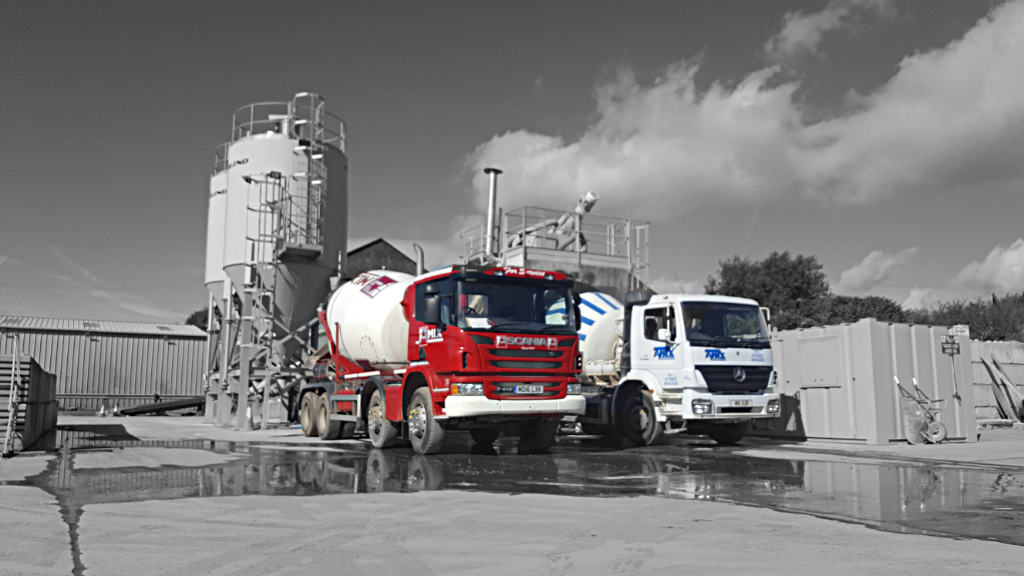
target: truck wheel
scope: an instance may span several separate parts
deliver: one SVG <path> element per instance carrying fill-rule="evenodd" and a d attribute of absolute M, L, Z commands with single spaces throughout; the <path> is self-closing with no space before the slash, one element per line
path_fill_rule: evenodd
<path fill-rule="evenodd" d="M 373 448 L 389 448 L 394 444 L 398 435 L 398 431 L 393 423 L 387 420 L 385 416 L 385 407 L 381 390 L 375 389 L 369 401 L 366 413 L 367 425 L 367 432 Z"/>
<path fill-rule="evenodd" d="M 737 443 L 744 437 L 748 430 L 749 426 L 749 422 L 739 422 L 741 423 L 721 424 L 713 424 L 709 426 L 706 431 L 707 435 L 719 444 L 726 445 L 733 445 Z"/>
<path fill-rule="evenodd" d="M 341 436 L 343 422 L 329 419 L 331 415 L 336 412 L 336 405 L 329 398 L 329 393 L 325 393 L 320 396 L 317 404 L 316 419 L 316 425 L 319 436 L 321 440 L 336 440 Z"/>
<path fill-rule="evenodd" d="M 386 492 L 385 484 L 391 474 L 391 465 L 386 456 L 378 449 L 370 450 L 366 464 L 366 475 L 367 493 Z"/>
<path fill-rule="evenodd" d="M 538 452 L 547 450 L 554 444 L 559 425 L 559 420 L 552 418 L 538 418 L 530 421 L 523 426 L 520 432 L 519 449 L 526 452 Z"/>
<path fill-rule="evenodd" d="M 488 428 L 475 428 L 469 430 L 475 444 L 489 446 L 500 436 L 500 430 Z"/>
<path fill-rule="evenodd" d="M 303 395 L 300 406 L 299 417 L 301 428 L 304 436 L 310 437 L 317 435 L 316 418 L 316 409 L 319 402 L 319 396 L 312 391 Z"/>
<path fill-rule="evenodd" d="M 420 455 L 412 456 L 412 458 L 408 465 L 406 480 L 406 488 L 411 491 L 427 491 L 440 489 L 443 479 L 443 470 L 434 464 L 435 461 L 426 458 Z"/>
<path fill-rule="evenodd" d="M 413 393 L 407 414 L 407 420 L 409 432 L 409 439 L 413 449 L 418 454 L 432 454 L 441 450 L 444 438 L 444 430 L 434 418 L 432 407 L 433 403 L 429 391 L 426 387 L 420 387 Z"/>
<path fill-rule="evenodd" d="M 637 445 L 652 445 L 658 443 L 662 438 L 664 429 L 662 424 L 657 419 L 654 404 L 651 395 L 641 390 L 637 390 L 635 394 L 626 399 L 623 408 L 617 428 L 620 435 L 624 437 L 630 442 Z"/>

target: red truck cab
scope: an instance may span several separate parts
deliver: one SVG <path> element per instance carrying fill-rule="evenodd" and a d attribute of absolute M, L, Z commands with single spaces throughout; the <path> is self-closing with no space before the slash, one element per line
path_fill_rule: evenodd
<path fill-rule="evenodd" d="M 409 364 L 399 385 L 385 386 L 384 415 L 393 430 L 386 436 L 402 435 L 410 440 L 417 452 L 428 453 L 438 450 L 445 429 L 468 429 L 478 442 L 493 441 L 501 431 L 517 433 L 524 449 L 545 449 L 553 443 L 559 420 L 566 414 L 583 414 L 585 404 L 577 377 L 583 364 L 578 345 L 579 301 L 572 289 L 573 281 L 562 273 L 511 267 L 484 267 L 465 265 L 446 268 L 417 277 L 407 289 L 402 304 L 409 326 L 408 349 Z M 376 446 L 386 440 L 370 426 L 370 436 Z"/>

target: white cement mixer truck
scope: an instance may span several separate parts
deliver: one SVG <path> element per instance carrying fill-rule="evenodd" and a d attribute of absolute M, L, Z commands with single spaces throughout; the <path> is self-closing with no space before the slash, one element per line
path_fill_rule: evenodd
<path fill-rule="evenodd" d="M 303 432 L 327 440 L 351 436 L 358 428 L 366 431 L 374 447 L 387 448 L 399 439 L 407 439 L 418 454 L 436 453 L 441 447 L 446 430 L 467 429 L 477 443 L 490 444 L 503 432 L 518 436 L 521 451 L 546 450 L 554 441 L 560 420 L 566 415 L 582 415 L 585 406 L 577 376 L 583 364 L 578 348 L 579 299 L 573 291 L 573 281 L 560 273 L 512 267 L 465 266 L 446 267 L 417 277 L 385 270 L 366 272 L 335 290 L 318 312 L 330 350 L 316 358 L 312 376 L 299 391 L 295 404 Z"/>
<path fill-rule="evenodd" d="M 775 391 L 775 375 L 765 319 L 756 301 L 732 297 L 688 294 L 654 295 L 648 291 L 627 291 L 624 305 L 606 294 L 583 294 L 583 329 L 581 333 L 584 368 L 581 378 L 587 413 L 577 419 L 586 433 L 621 436 L 636 444 L 658 443 L 665 431 L 682 431 L 695 434 L 707 434 L 720 444 L 734 444 L 744 436 L 752 419 L 779 417 L 780 397 Z"/>

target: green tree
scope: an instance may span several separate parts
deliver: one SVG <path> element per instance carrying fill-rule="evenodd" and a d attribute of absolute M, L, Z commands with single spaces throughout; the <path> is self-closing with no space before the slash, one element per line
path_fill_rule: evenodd
<path fill-rule="evenodd" d="M 195 326 L 205 331 L 207 330 L 208 316 L 208 307 L 204 307 L 204 308 L 194 311 L 187 317 L 185 324 Z"/>
<path fill-rule="evenodd" d="M 787 252 L 773 252 L 762 261 L 754 261 L 736 256 L 724 261 L 720 261 L 717 276 L 710 276 L 704 287 L 707 293 L 751 298 L 771 309 L 773 325 L 779 329 L 789 329 L 820 324 L 820 318 L 824 316 L 830 289 L 820 264 L 814 256 L 798 255 L 794 258 Z"/>
<path fill-rule="evenodd" d="M 820 319 L 822 324 L 852 323 L 864 318 L 873 318 L 885 322 L 907 322 L 907 314 L 899 304 L 892 299 L 876 296 L 868 296 L 864 297 L 829 295 L 828 301 L 823 310 L 824 314 Z"/>
<path fill-rule="evenodd" d="M 959 300 L 941 303 L 938 307 L 932 310 L 912 310 L 907 313 L 909 322 L 921 324 L 946 325 L 965 324 L 970 327 L 971 338 L 981 340 L 1011 340 L 1024 341 L 1024 292 L 1017 294 L 1011 294 L 999 299 L 993 294 L 991 299 L 977 299 L 973 301 Z"/>

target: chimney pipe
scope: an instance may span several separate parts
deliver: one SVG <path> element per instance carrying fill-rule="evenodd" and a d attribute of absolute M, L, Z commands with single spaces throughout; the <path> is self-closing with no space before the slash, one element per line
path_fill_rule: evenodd
<path fill-rule="evenodd" d="M 490 175 L 490 182 L 485 241 L 486 242 L 485 253 L 488 257 L 494 257 L 495 253 L 494 246 L 495 242 L 494 233 L 495 211 L 497 186 L 497 176 L 503 172 L 499 169 L 489 167 L 484 169 L 484 173 Z"/>
<path fill-rule="evenodd" d="M 421 275 L 425 273 L 424 258 L 424 253 L 422 248 L 418 244 L 414 243 L 413 245 L 414 251 L 416 255 L 416 274 L 417 276 Z"/>

